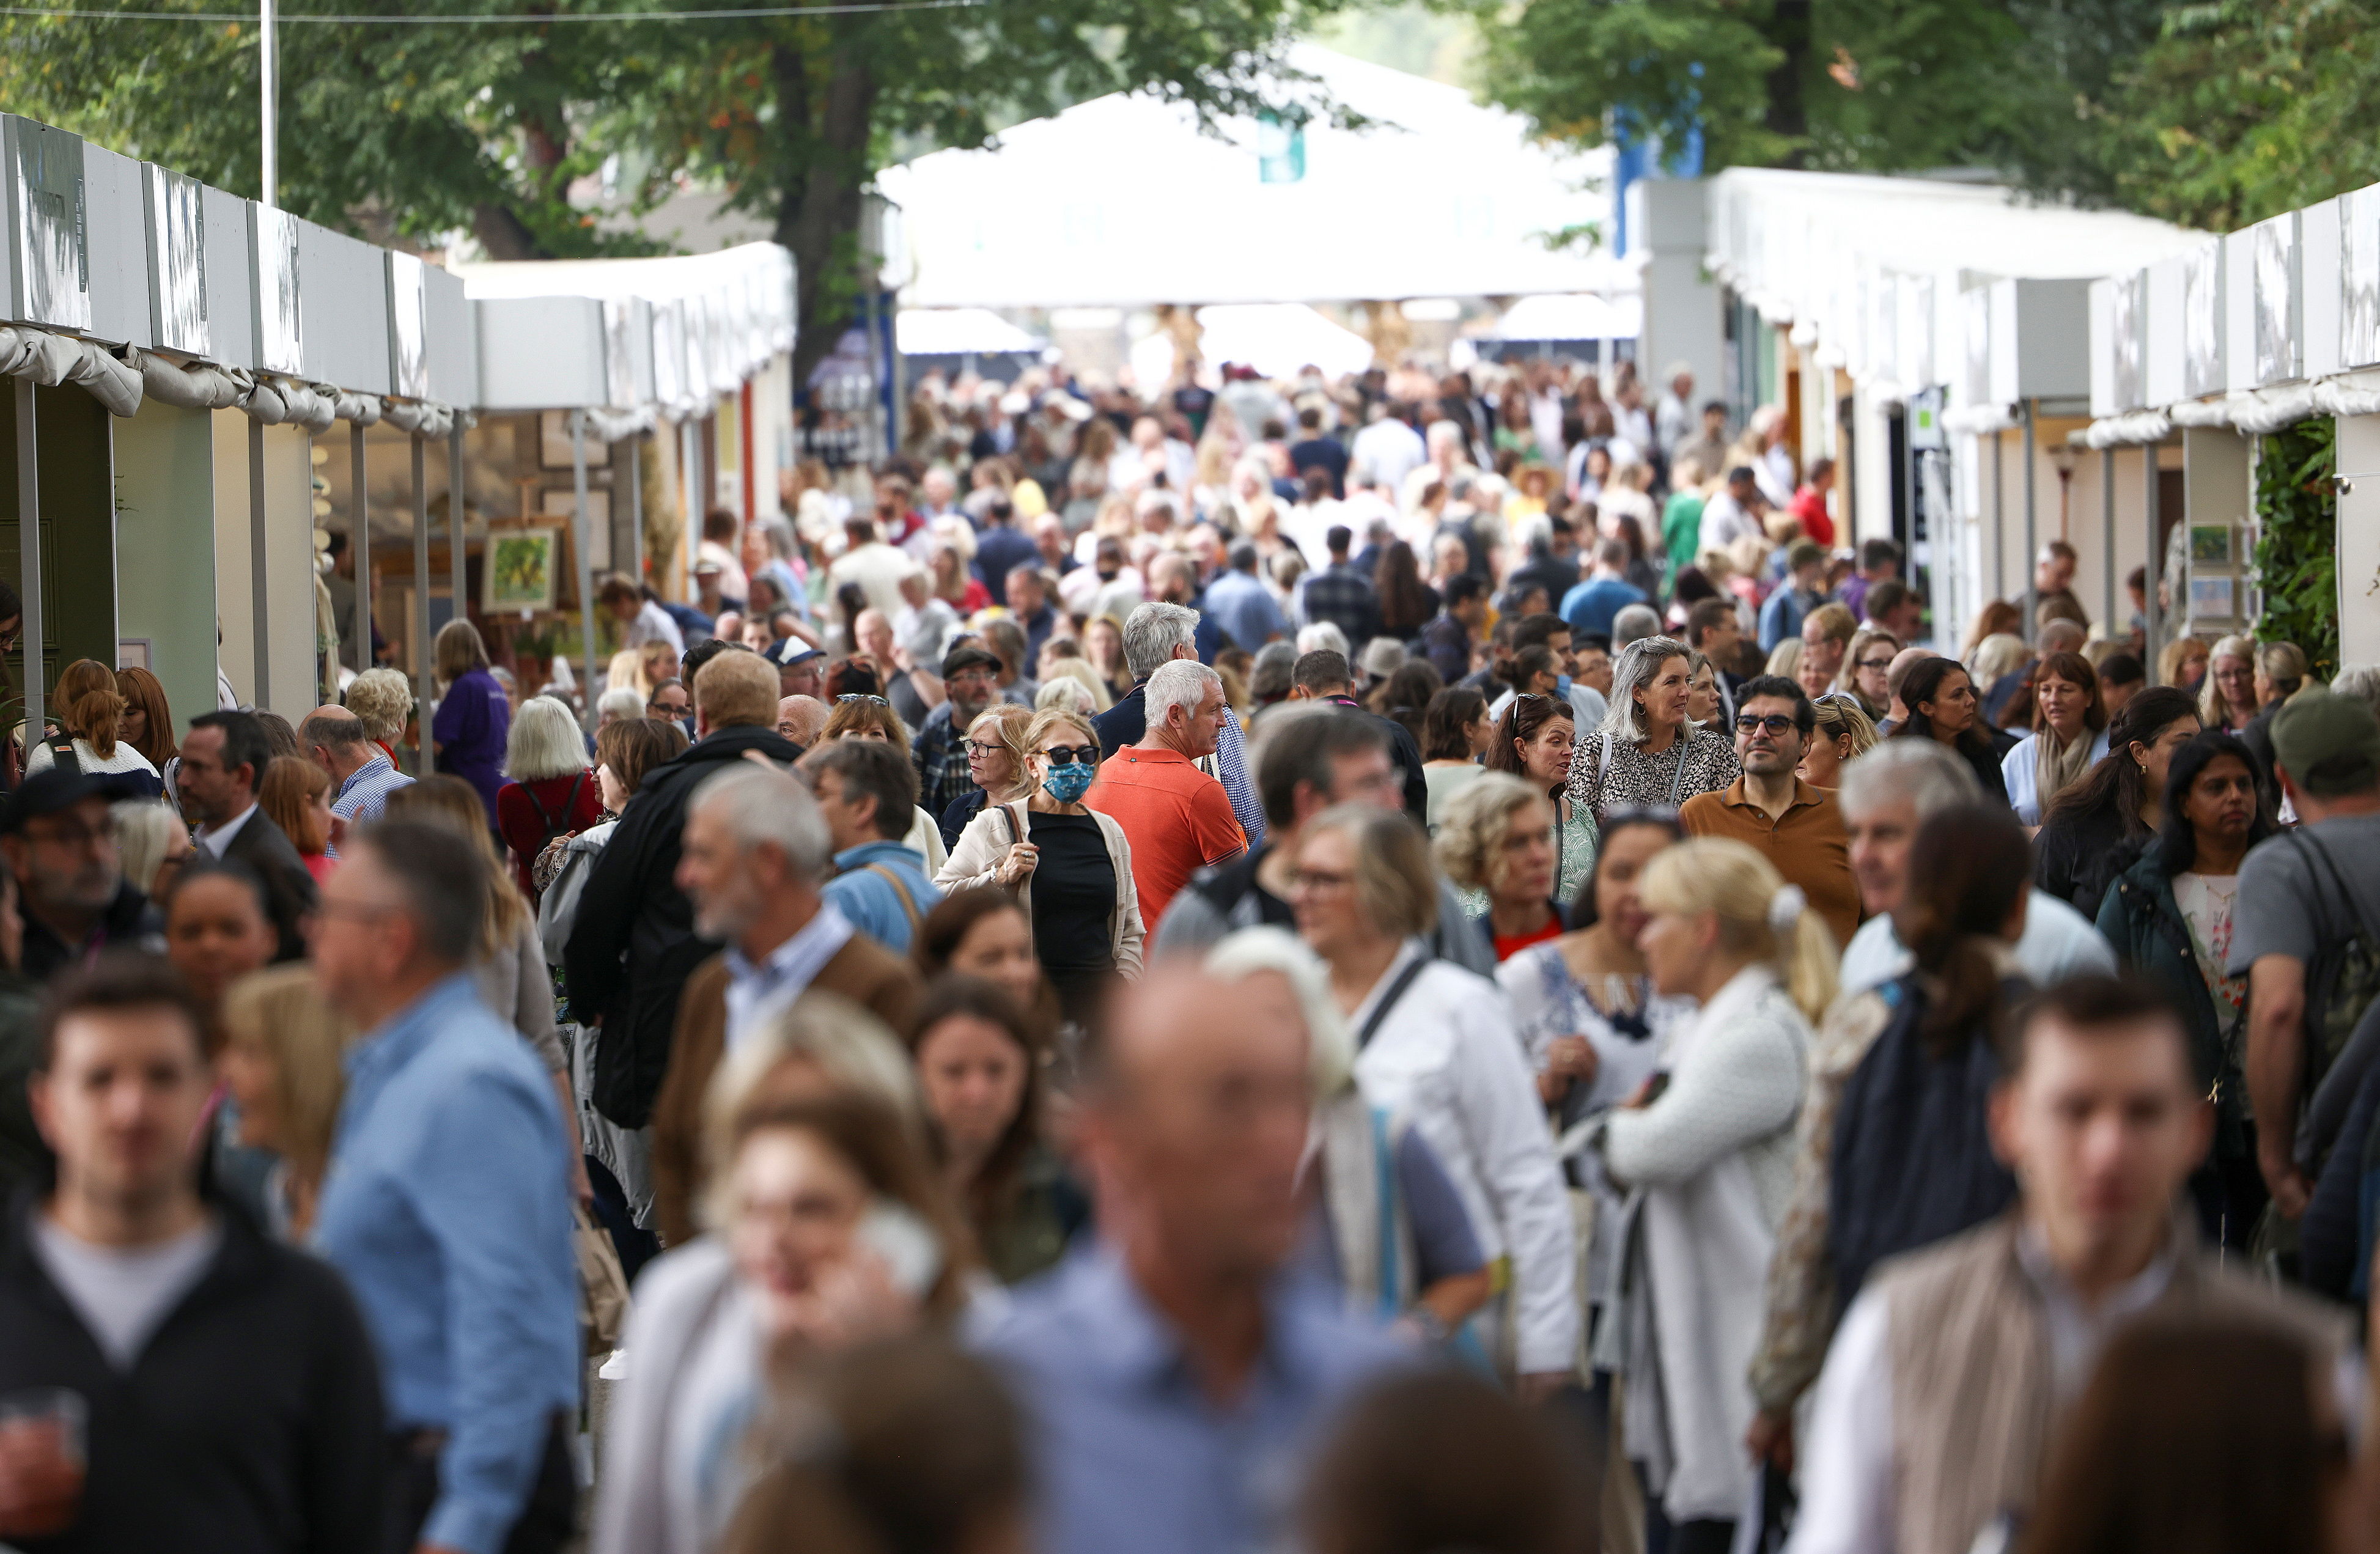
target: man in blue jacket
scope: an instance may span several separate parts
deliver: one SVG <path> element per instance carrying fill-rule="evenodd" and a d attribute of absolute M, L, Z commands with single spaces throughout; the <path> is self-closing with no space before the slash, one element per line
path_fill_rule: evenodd
<path fill-rule="evenodd" d="M 923 856 L 902 841 L 918 822 L 915 775 L 909 764 L 889 743 L 844 738 L 819 746 L 802 759 L 796 771 L 809 785 L 832 837 L 834 876 L 820 891 L 853 926 L 897 953 L 907 953 L 917 926 L 942 895 L 925 872 Z"/>

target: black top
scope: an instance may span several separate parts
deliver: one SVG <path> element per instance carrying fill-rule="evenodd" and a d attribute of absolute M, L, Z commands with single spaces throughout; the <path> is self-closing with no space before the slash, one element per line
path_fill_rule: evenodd
<path fill-rule="evenodd" d="M 292 843 L 259 805 L 225 846 L 222 856 L 245 862 L 261 877 L 266 888 L 268 909 L 277 934 L 276 964 L 303 959 L 307 950 L 301 924 L 316 908 L 318 891 L 316 882 Z"/>
<path fill-rule="evenodd" d="M 146 1342 L 129 1373 L 115 1368 L 31 1248 L 32 1194 L 18 1194 L 0 1232 L 0 1395 L 34 1388 L 69 1388 L 86 1401 L 88 1475 L 76 1526 L 54 1538 L 23 1540 L 41 1554 L 346 1554 L 378 1546 L 387 1446 L 375 1357 L 356 1305 L 336 1273 L 308 1255 L 270 1243 L 235 1209 L 215 1206 L 224 1234 L 211 1263 Z"/>
<path fill-rule="evenodd" d="M 162 932 L 162 925 L 145 895 L 128 880 L 120 880 L 115 895 L 100 917 L 90 941 L 71 945 L 31 911 L 24 914 L 21 964 L 22 976 L 35 983 L 44 982 L 69 965 L 79 964 L 86 954 L 110 945 L 135 945 Z M 261 811 L 252 820 L 265 819 Z"/>
<path fill-rule="evenodd" d="M 1095 816 L 1029 812 L 1029 839 L 1040 854 L 1031 880 L 1033 928 L 1038 956 L 1050 976 L 1108 970 L 1114 965 L 1110 920 L 1117 901 L 1113 864 Z"/>
<path fill-rule="evenodd" d="M 2041 889 L 2066 901 L 2095 921 L 2108 885 L 2138 858 L 2148 836 L 2130 836 L 2114 804 L 2083 810 L 2070 808 L 2052 811 L 2035 838 L 2034 883 Z"/>
<path fill-rule="evenodd" d="M 771 762 L 790 765 L 803 751 L 768 727 L 733 725 L 715 731 L 668 763 L 649 771 L 588 877 L 565 953 L 566 991 L 574 1008 L 602 1019 L 594 1062 L 593 1099 L 598 1111 L 625 1128 L 644 1126 L 664 1075 L 680 995 L 687 977 L 719 947 L 696 934 L 691 902 L 674 883 L 686 806 L 696 786 L 756 750 Z"/>

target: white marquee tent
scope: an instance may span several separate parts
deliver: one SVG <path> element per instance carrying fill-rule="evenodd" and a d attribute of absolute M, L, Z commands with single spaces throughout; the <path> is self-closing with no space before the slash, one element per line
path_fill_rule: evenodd
<path fill-rule="evenodd" d="M 1304 43 L 1289 50 L 1289 65 L 1318 79 L 1328 96 L 1373 122 L 1359 132 L 1312 122 L 1303 130 L 1304 175 L 1289 182 L 1261 178 L 1257 125 L 1239 120 L 1202 134 L 1190 109 L 1144 95 L 1111 94 L 1003 132 L 993 149 L 938 151 L 879 174 L 879 188 L 898 211 L 892 264 L 905 307 L 1027 307 L 1328 301 L 1547 293 L 1634 293 L 1635 269 L 1605 252 L 1552 251 L 1546 234 L 1609 217 L 1609 152 L 1572 154 L 1533 144 L 1517 116 L 1478 104 L 1463 91 Z"/>

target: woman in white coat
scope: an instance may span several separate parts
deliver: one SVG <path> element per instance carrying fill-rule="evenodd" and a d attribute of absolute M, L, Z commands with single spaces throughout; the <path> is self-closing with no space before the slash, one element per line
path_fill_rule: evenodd
<path fill-rule="evenodd" d="M 1482 1254 L 1509 1274 L 1510 1305 L 1492 1335 L 1500 1367 L 1515 1375 L 1524 1396 L 1548 1395 L 1576 1370 L 1579 1329 L 1572 1216 L 1552 1139 L 1508 1001 L 1494 982 L 1432 955 L 1424 938 L 1434 926 L 1439 894 L 1427 841 L 1420 827 L 1401 812 L 1346 803 L 1316 815 L 1300 832 L 1290 895 L 1298 932 L 1330 967 L 1331 991 L 1354 1035 L 1356 1080 L 1370 1105 L 1406 1115 L 1438 1156 L 1472 1220 Z"/>
<path fill-rule="evenodd" d="M 1609 1114 L 1595 1138 L 1606 1172 L 1630 1193 L 1618 1232 L 1623 1258 L 1614 1301 L 1597 1338 L 1597 1363 L 1623 1377 L 1626 1450 L 1645 1478 L 1648 1506 L 1670 1523 L 1672 1554 L 1723 1554 L 1757 1480 L 1742 1442 L 1755 1409 L 1745 1375 L 1761 1328 L 1763 1284 L 1792 1173 L 1792 1135 L 1813 1026 L 1835 992 L 1834 956 L 1823 924 L 1761 855 L 1738 841 L 1699 838 L 1662 851 L 1645 868 L 1639 892 L 1648 918 L 1638 939 L 1657 993 L 1697 1000 L 1700 1014 L 1672 1036 L 1663 1068 L 1628 1105 Z"/>

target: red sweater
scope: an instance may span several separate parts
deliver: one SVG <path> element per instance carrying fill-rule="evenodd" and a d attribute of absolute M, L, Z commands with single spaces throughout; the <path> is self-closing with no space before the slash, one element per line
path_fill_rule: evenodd
<path fill-rule="evenodd" d="M 497 804 L 498 829 L 512 852 L 516 880 L 524 894 L 533 901 L 537 896 L 531 883 L 530 868 L 548 839 L 549 816 L 554 836 L 578 832 L 597 823 L 602 817 L 600 785 L 592 770 L 579 775 L 564 775 L 526 783 L 507 781 L 499 791 Z M 575 804 L 571 796 L 574 783 L 579 787 Z"/>

